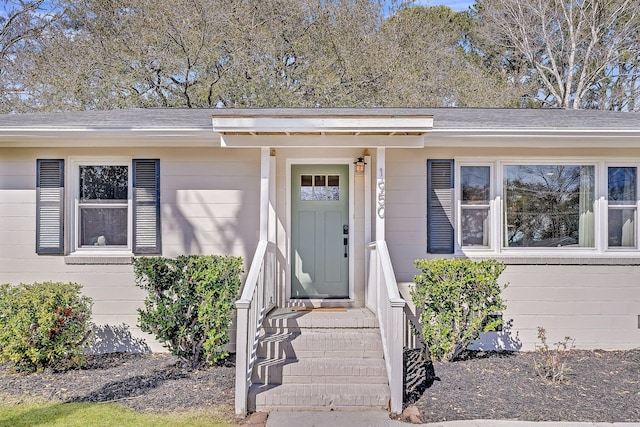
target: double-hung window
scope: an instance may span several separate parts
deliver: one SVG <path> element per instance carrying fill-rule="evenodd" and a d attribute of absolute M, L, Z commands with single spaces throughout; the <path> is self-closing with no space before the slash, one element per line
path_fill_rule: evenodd
<path fill-rule="evenodd" d="M 69 179 L 64 179 L 64 160 L 37 160 L 38 171 L 36 252 L 40 254 L 90 253 L 119 253 L 160 254 L 160 181 L 159 159 L 114 159 L 92 158 L 88 159 L 73 159 L 68 169 Z M 65 180 L 68 188 L 69 200 L 65 200 Z M 64 215 L 65 205 L 70 208 L 70 215 Z"/>
<path fill-rule="evenodd" d="M 97 248 L 104 249 L 130 249 L 129 217 L 131 196 L 130 192 L 131 184 L 128 164 L 78 164 L 78 193 L 76 212 L 76 224 L 77 229 L 75 247 L 79 249 Z"/>
<path fill-rule="evenodd" d="M 489 249 L 492 245 L 492 201 L 493 193 L 492 180 L 493 168 L 490 163 L 482 164 L 462 164 L 457 170 L 457 174 L 454 173 L 454 159 L 428 159 L 427 164 L 427 252 L 435 254 L 455 253 L 456 248 L 466 248 Z M 454 186 L 457 191 L 454 195 Z M 456 210 L 458 215 L 453 216 Z M 456 206 L 454 199 L 458 201 Z M 457 210 L 452 207 L 457 206 Z"/>
<path fill-rule="evenodd" d="M 488 248 L 490 245 L 490 219 L 491 181 L 491 166 L 468 166 L 464 165 L 460 167 L 460 193 L 459 228 L 461 247 L 477 247 Z"/>
<path fill-rule="evenodd" d="M 608 212 L 607 225 L 608 248 L 636 248 L 636 244 L 637 202 L 638 198 L 637 189 L 637 167 L 623 166 L 607 166 L 607 173 Z"/>

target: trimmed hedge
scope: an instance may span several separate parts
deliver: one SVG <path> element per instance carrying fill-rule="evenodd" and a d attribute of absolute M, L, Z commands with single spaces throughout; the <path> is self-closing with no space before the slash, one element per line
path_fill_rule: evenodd
<path fill-rule="evenodd" d="M 411 291 L 412 299 L 420 315 L 419 317 L 422 328 L 420 334 L 433 359 L 440 361 L 451 361 L 467 348 L 471 342 L 479 337 L 480 332 L 493 331 L 503 323 L 501 318 L 489 320 L 488 316 L 506 308 L 501 296 L 502 287 L 496 281 L 504 269 L 504 264 L 492 259 L 479 261 L 458 258 L 450 259 L 439 258 L 428 260 L 416 260 L 414 266 L 422 272 L 414 277 L 415 286 Z"/>
<path fill-rule="evenodd" d="M 19 371 L 41 371 L 47 368 L 62 370 L 80 366 L 84 360 L 84 353 L 91 330 L 90 323 L 92 300 L 81 294 L 81 285 L 74 283 L 43 282 L 45 283 L 23 284 L 13 286 L 8 284 L 0 285 L 0 360 L 12 362 Z"/>
<path fill-rule="evenodd" d="M 195 369 L 204 363 L 213 364 L 229 356 L 222 347 L 229 342 L 229 330 L 232 312 L 241 285 L 242 259 L 238 257 L 224 256 L 197 256 L 193 255 L 174 258 L 156 257 L 133 258 L 133 264 L 137 285 L 149 292 L 144 302 L 145 308 L 138 310 L 140 329 L 153 334 L 173 354 Z"/>

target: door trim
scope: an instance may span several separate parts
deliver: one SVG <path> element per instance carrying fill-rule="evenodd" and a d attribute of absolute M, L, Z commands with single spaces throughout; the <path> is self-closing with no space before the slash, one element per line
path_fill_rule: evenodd
<path fill-rule="evenodd" d="M 286 237 L 287 245 L 285 302 L 295 301 L 308 302 L 314 304 L 324 302 L 347 302 L 351 303 L 355 302 L 355 238 L 354 216 L 355 206 L 355 171 L 352 158 L 288 158 L 286 161 Z M 349 169 L 349 205 L 348 221 L 350 233 L 349 238 L 349 273 L 349 298 L 339 299 L 291 299 L 291 280 L 292 256 L 291 249 L 292 245 L 291 240 L 292 215 L 291 184 L 291 169 L 292 165 L 317 165 L 320 164 L 333 164 L 348 165 Z"/>

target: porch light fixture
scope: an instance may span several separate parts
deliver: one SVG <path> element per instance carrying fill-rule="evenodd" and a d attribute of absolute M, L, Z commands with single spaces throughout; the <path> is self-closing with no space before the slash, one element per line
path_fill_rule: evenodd
<path fill-rule="evenodd" d="M 364 162 L 364 157 L 358 157 L 356 161 L 354 163 L 355 167 L 355 171 L 358 173 L 363 173 L 365 170 L 365 165 L 368 164 Z"/>

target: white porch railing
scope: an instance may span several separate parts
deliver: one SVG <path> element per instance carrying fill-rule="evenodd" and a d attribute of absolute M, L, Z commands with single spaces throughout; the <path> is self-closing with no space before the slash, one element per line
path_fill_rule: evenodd
<path fill-rule="evenodd" d="M 403 346 L 404 324 L 404 312 L 405 300 L 400 297 L 387 246 L 383 239 L 369 244 L 368 248 L 369 254 L 369 271 L 367 285 L 367 307 L 376 313 L 380 327 L 391 397 L 390 408 L 391 412 L 398 414 L 402 412 L 403 394 Z"/>
<path fill-rule="evenodd" d="M 236 363 L 235 409 L 237 415 L 242 416 L 246 415 L 248 393 L 252 371 L 256 357 L 256 350 L 260 331 L 264 319 L 269 311 L 275 306 L 276 278 L 276 254 L 274 242 L 260 241 L 258 245 L 245 282 L 241 298 L 236 302 L 237 314 Z"/>

